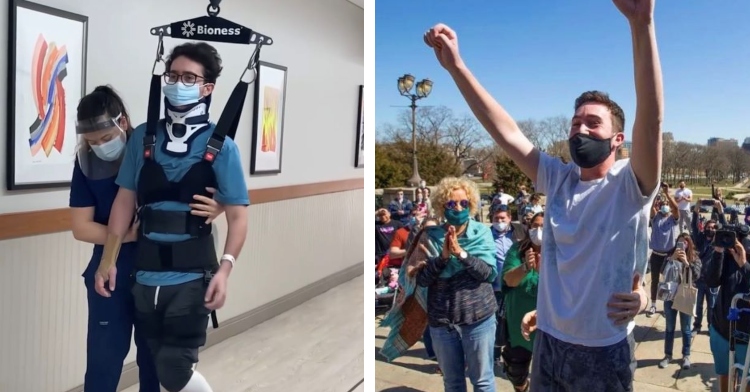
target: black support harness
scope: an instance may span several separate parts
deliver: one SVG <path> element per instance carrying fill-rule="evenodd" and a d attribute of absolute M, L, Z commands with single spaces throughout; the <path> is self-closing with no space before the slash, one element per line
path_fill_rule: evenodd
<path fill-rule="evenodd" d="M 205 218 L 194 216 L 187 212 L 164 211 L 151 208 L 152 203 L 170 201 L 188 204 L 194 202 L 193 195 L 197 194 L 212 197 L 204 188 L 209 187 L 218 188 L 212 165 L 217 156 L 221 152 L 226 138 L 234 138 L 249 86 L 256 79 L 261 46 L 273 44 L 271 38 L 257 33 L 251 29 L 219 17 L 219 0 L 211 0 L 207 10 L 208 15 L 152 28 L 151 34 L 159 37 L 156 56 L 151 78 L 143 156 L 144 164 L 140 172 L 136 191 L 139 207 L 140 229 L 135 270 L 144 271 L 203 272 L 207 282 L 218 267 L 217 254 L 211 234 L 211 226 L 205 224 Z M 161 81 L 163 73 L 156 73 L 157 65 L 165 62 L 163 40 L 166 35 L 174 38 L 251 45 L 256 45 L 248 64 L 231 94 L 207 145 L 201 161 L 193 165 L 179 181 L 169 181 L 161 165 L 154 158 L 158 129 L 166 125 L 161 118 Z M 172 234 L 188 234 L 192 238 L 179 242 L 159 242 L 148 239 L 146 235 L 151 233 Z M 250 72 L 253 76 L 248 82 L 242 79 Z M 214 313 L 214 326 L 217 326 Z"/>

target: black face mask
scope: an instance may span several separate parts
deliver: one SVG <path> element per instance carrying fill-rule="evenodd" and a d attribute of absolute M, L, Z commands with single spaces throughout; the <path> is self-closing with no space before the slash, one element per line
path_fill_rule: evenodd
<path fill-rule="evenodd" d="M 597 139 L 587 135 L 579 133 L 569 139 L 569 150 L 573 161 L 581 168 L 592 168 L 604 162 L 609 156 L 611 152 L 610 138 L 606 139 Z"/>

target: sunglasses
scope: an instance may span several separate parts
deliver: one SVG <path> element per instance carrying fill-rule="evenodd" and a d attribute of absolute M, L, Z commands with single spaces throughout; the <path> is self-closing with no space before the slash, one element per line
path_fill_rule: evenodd
<path fill-rule="evenodd" d="M 455 210 L 459 204 L 462 208 L 463 209 L 467 209 L 469 206 L 469 201 L 467 200 L 462 200 L 458 202 L 451 200 L 445 203 L 445 207 L 446 209 Z"/>

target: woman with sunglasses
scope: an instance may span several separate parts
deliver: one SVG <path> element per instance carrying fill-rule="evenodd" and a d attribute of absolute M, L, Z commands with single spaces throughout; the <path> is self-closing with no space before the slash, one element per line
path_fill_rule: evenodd
<path fill-rule="evenodd" d="M 428 258 L 425 265 L 416 276 L 416 284 L 427 289 L 427 313 L 430 335 L 439 366 L 442 371 L 445 392 L 466 391 L 465 377 L 469 378 L 475 391 L 495 392 L 494 361 L 494 348 L 496 324 L 495 314 L 497 306 L 492 285 L 498 273 L 494 254 L 495 248 L 491 231 L 486 225 L 470 219 L 478 210 L 479 192 L 474 182 L 464 178 L 449 177 L 442 180 L 435 190 L 432 203 L 436 214 L 446 220 L 446 224 L 425 229 L 430 247 L 440 251 L 438 256 Z"/>
<path fill-rule="evenodd" d="M 71 207 L 73 236 L 79 241 L 94 244 L 93 253 L 83 276 L 87 292 L 88 305 L 87 364 L 84 385 L 84 392 L 116 392 L 122 371 L 123 362 L 130 349 L 134 323 L 134 301 L 131 292 L 131 271 L 134 264 L 137 233 L 139 225 L 136 219 L 122 245 L 117 262 L 118 271 L 116 285 L 111 297 L 107 298 L 95 293 L 94 276 L 102 257 L 103 245 L 107 238 L 107 228 L 111 207 L 119 188 L 115 182 L 127 141 L 132 131 L 130 120 L 123 101 L 110 86 L 99 86 L 80 100 L 77 110 L 76 131 L 79 137 L 79 147 L 72 177 L 69 206 Z M 141 392 L 159 392 L 160 388 L 153 359 L 140 330 L 135 328 L 135 339 Z M 208 224 L 223 212 L 223 208 L 212 199 L 196 195 L 192 214 L 206 217 Z"/>

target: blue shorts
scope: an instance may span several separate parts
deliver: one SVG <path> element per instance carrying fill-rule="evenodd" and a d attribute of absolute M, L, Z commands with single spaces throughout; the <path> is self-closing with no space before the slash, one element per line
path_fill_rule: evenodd
<path fill-rule="evenodd" d="M 712 324 L 709 329 L 710 345 L 714 360 L 715 373 L 718 375 L 729 375 L 729 368 L 728 364 L 729 360 L 729 342 L 719 333 L 714 328 Z M 747 345 L 743 344 L 735 344 L 735 363 L 743 365 L 747 350 Z"/>

